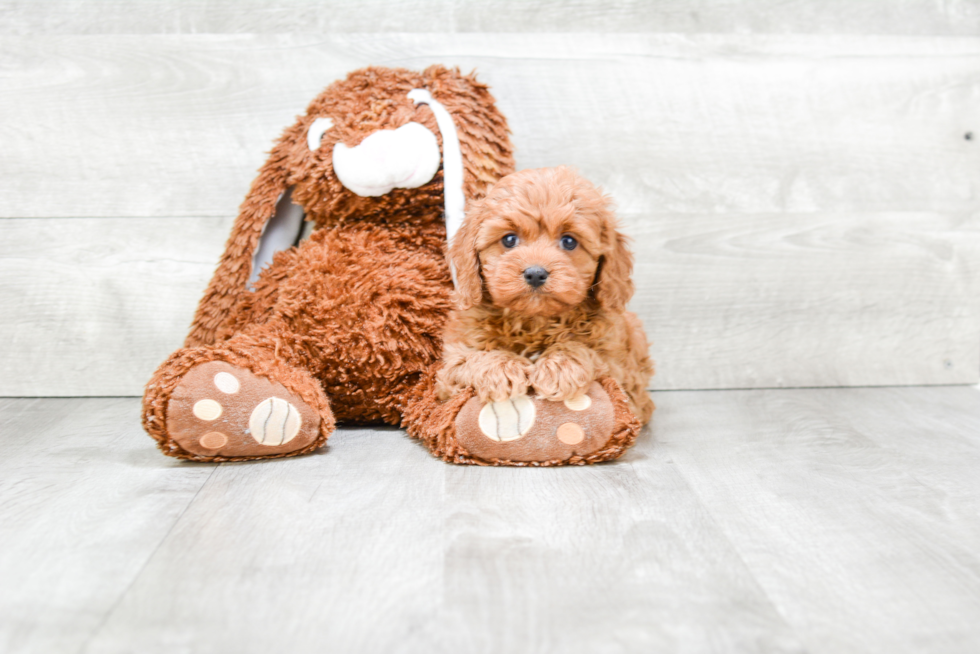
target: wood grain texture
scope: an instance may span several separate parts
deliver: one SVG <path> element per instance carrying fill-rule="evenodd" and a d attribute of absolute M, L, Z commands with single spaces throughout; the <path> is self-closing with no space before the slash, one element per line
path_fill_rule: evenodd
<path fill-rule="evenodd" d="M 120 0 L 89 0 L 83 3 L 67 0 L 46 0 L 42 3 L 25 0 L 6 0 L 0 4 L 0 34 L 219 33 L 438 32 L 550 32 L 817 33 L 975 35 L 980 31 L 980 5 L 974 0 L 891 0 L 887 3 L 865 0 L 741 0 L 720 2 L 716 0 L 618 0 L 614 2 L 591 0 L 496 0 L 485 2 L 464 0 L 288 0 L 272 3 L 262 0 L 214 0 L 190 2 L 175 0 L 142 1 L 137 5 Z"/>
<path fill-rule="evenodd" d="M 659 367 L 656 389 L 977 382 L 980 369 L 978 286 L 980 159 L 976 105 L 980 90 L 980 38 L 693 35 L 360 34 L 320 36 L 56 36 L 4 39 L 0 45 L 0 141 L 5 145 L 0 164 L 0 216 L 32 220 L 1 220 L 0 293 L 13 310 L 0 319 L 0 395 L 138 394 L 153 367 L 181 342 L 197 299 L 220 253 L 228 223 L 272 140 L 327 82 L 368 63 L 420 67 L 437 61 L 481 71 L 511 121 L 520 167 L 574 164 L 615 198 L 638 255 L 636 308 L 646 323 Z"/>
<path fill-rule="evenodd" d="M 124 219 L 48 219 L 0 220 L 0 306 L 5 307 L 0 320 L 0 395 L 26 396 L 139 395 L 153 370 L 184 340 L 198 300 L 213 271 L 229 231 L 231 218 L 143 219 L 135 221 Z"/>
<path fill-rule="evenodd" d="M 654 389 L 838 386 L 975 383 L 980 371 L 980 284 L 976 262 L 980 260 L 980 214 L 876 213 L 723 214 L 631 216 L 626 229 L 635 237 L 637 292 L 630 307 L 643 318 L 657 366 Z"/>
<path fill-rule="evenodd" d="M 980 612 L 980 532 L 975 473 L 980 457 L 980 395 L 975 388 L 914 389 L 837 389 L 669 395 L 656 428 L 668 453 L 784 617 L 809 652 L 973 652 L 980 641 L 976 617 Z"/>
<path fill-rule="evenodd" d="M 645 321 L 658 371 L 652 382 L 657 389 L 937 383 L 975 383 L 980 365 L 978 294 L 974 262 L 980 259 L 980 232 L 975 218 L 928 214 L 880 214 L 678 215 L 625 216 L 626 230 L 635 236 L 637 293 L 631 306 Z M 224 244 L 231 219 L 203 218 L 31 219 L 0 221 L 0 303 L 9 309 L 0 325 L 0 394 L 18 396 L 138 395 L 155 367 L 182 342 L 197 302 Z"/>
<path fill-rule="evenodd" d="M 634 449 L 614 465 L 555 470 L 529 476 L 515 470 L 449 468 L 446 472 L 447 535 L 444 564 L 446 618 L 455 627 L 445 635 L 439 651 L 526 652 L 665 651 L 690 652 L 803 652 L 801 643 L 747 572 L 743 562 L 718 535 L 713 517 L 702 508 L 696 492 L 680 475 L 665 450 L 657 448 L 655 432 L 645 431 Z"/>
<path fill-rule="evenodd" d="M 346 72 L 372 63 L 417 68 L 438 62 L 477 70 L 491 86 L 512 126 L 519 168 L 571 163 L 604 186 L 627 212 L 726 213 L 837 211 L 976 211 L 980 184 L 972 172 L 980 163 L 980 140 L 965 140 L 966 132 L 980 132 L 975 106 L 980 68 L 980 39 L 793 36 L 779 37 L 644 35 L 395 35 L 11 37 L 0 43 L 4 74 L 0 81 L 0 138 L 6 154 L 0 162 L 0 217 L 226 216 L 234 212 L 272 141 L 318 91 Z"/>
<path fill-rule="evenodd" d="M 980 638 L 980 504 L 975 471 L 980 463 L 980 390 L 974 387 L 670 392 L 654 394 L 659 410 L 632 450 L 616 463 L 569 469 L 485 469 L 444 465 L 396 429 L 340 429 L 318 454 L 288 460 L 215 466 L 174 462 L 161 456 L 137 427 L 138 399 L 0 400 L 0 537 L 0 644 L 5 652 L 340 651 L 508 652 L 687 651 L 697 652 L 924 653 L 972 652 Z"/>
<path fill-rule="evenodd" d="M 712 520 L 666 458 L 640 450 L 622 465 L 562 470 L 487 470 L 452 467 L 434 459 L 398 430 L 343 430 L 331 439 L 329 452 L 287 462 L 221 467 L 91 642 L 90 652 L 205 650 L 215 647 L 236 652 L 265 651 L 288 644 L 289 651 L 428 652 L 588 651 L 652 647 L 692 651 L 752 651 L 765 642 L 767 651 L 800 652 L 798 642 L 717 531 Z"/>
<path fill-rule="evenodd" d="M 221 650 L 238 652 L 278 650 L 287 642 L 289 651 L 412 651 L 411 642 L 432 636 L 433 608 L 439 606 L 444 589 L 440 565 L 443 555 L 444 523 L 442 479 L 446 467 L 396 429 L 358 429 L 334 434 L 326 450 L 279 464 L 222 465 L 149 564 L 88 647 L 91 652 L 132 651 L 160 652 Z M 166 587 L 166 599 L 160 603 L 160 583 Z"/>
<path fill-rule="evenodd" d="M 0 649 L 4 652 L 78 652 L 97 630 L 211 474 L 213 466 L 192 466 L 165 459 L 139 429 L 139 405 L 135 399 L 37 400 L 0 400 L 0 549 Z"/>

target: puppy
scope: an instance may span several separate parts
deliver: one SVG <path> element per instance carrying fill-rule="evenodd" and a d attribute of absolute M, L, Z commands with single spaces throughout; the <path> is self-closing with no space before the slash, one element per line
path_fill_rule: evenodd
<path fill-rule="evenodd" d="M 531 388 L 540 397 L 559 402 L 582 393 L 598 376 L 610 376 L 618 382 L 629 398 L 631 409 L 645 425 L 655 408 L 646 390 L 653 371 L 644 330 L 637 316 L 624 308 L 635 290 L 631 279 L 633 257 L 610 206 L 610 201 L 593 185 L 567 167 L 520 171 L 498 181 L 483 199 L 473 204 L 449 251 L 456 275 L 456 309 L 450 315 L 445 334 L 444 364 L 437 378 L 439 396 L 444 399 L 470 386 L 483 401 L 498 401 L 526 394 Z"/>

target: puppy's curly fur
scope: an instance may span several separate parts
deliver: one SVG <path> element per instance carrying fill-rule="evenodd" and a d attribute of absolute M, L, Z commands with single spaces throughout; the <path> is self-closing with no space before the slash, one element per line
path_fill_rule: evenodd
<path fill-rule="evenodd" d="M 449 251 L 457 275 L 456 310 L 451 313 L 445 335 L 444 364 L 437 378 L 439 397 L 447 398 L 470 386 L 483 401 L 497 401 L 525 394 L 532 388 L 540 396 L 555 401 L 575 397 L 601 374 L 617 380 L 630 399 L 630 408 L 645 425 L 655 408 L 646 391 L 653 369 L 645 333 L 637 316 L 624 308 L 635 290 L 631 278 L 633 258 L 606 196 L 590 183 L 567 167 L 521 171 L 502 178 L 481 201 L 474 202 Z M 532 275 L 526 280 L 525 270 L 540 268 L 547 274 L 543 284 Z"/>

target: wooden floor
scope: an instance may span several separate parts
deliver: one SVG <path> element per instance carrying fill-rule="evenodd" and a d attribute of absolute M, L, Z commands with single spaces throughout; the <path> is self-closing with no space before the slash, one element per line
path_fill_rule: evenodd
<path fill-rule="evenodd" d="M 138 426 L 138 398 L 0 399 L 0 652 L 17 652 L 779 652 L 975 652 L 980 650 L 980 389 L 973 387 L 657 392 L 658 413 L 633 450 L 614 464 L 572 469 L 486 469 L 443 465 L 396 429 L 343 429 L 316 455 L 271 462 L 211 465 L 174 461 L 159 454 Z"/>

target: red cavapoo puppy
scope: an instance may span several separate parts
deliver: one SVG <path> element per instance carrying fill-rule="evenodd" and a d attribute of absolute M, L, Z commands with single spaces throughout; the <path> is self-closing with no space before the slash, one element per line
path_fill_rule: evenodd
<path fill-rule="evenodd" d="M 633 412 L 645 425 L 655 408 L 646 390 L 653 371 L 644 330 L 638 317 L 624 308 L 635 290 L 631 278 L 633 258 L 606 195 L 567 167 L 521 171 L 502 178 L 481 201 L 474 202 L 449 251 L 455 269 L 457 310 L 451 313 L 445 336 L 444 365 L 437 378 L 439 397 L 448 398 L 467 386 L 473 388 L 482 401 L 498 401 L 527 394 L 530 389 L 545 399 L 559 401 L 578 397 L 600 374 L 614 378 L 628 395 Z"/>

